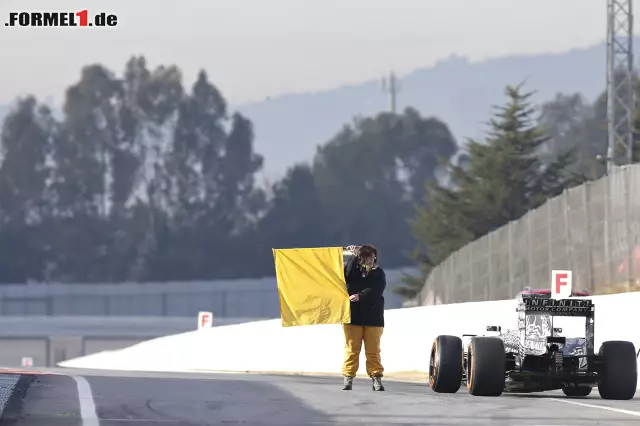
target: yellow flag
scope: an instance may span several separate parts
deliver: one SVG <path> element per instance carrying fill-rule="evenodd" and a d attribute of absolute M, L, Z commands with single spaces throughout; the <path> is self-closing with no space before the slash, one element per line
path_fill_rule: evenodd
<path fill-rule="evenodd" d="M 350 322 L 350 303 L 344 275 L 343 247 L 325 247 L 322 248 L 273 249 L 277 283 L 280 302 L 281 318 L 283 327 L 294 326 L 328 324 L 341 324 Z"/>

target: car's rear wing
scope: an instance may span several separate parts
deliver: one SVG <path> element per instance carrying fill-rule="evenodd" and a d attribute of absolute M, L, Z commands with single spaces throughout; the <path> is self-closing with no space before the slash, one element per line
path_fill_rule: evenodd
<path fill-rule="evenodd" d="M 548 298 L 526 297 L 522 297 L 522 308 L 526 314 L 557 316 L 586 317 L 593 317 L 595 304 L 589 299 L 556 299 Z"/>

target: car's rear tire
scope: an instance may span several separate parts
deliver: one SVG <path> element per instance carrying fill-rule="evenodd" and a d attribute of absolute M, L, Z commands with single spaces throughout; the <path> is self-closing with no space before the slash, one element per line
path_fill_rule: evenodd
<path fill-rule="evenodd" d="M 433 343 L 430 357 L 429 378 L 429 386 L 434 392 L 443 393 L 456 393 L 461 386 L 462 380 L 462 341 L 458 336 L 441 335 L 436 338 Z"/>
<path fill-rule="evenodd" d="M 637 361 L 635 347 L 632 342 L 624 341 L 607 341 L 602 344 L 599 353 L 603 359 L 602 369 L 600 375 L 598 389 L 600 395 L 603 399 L 618 400 L 628 400 L 635 397 L 637 385 Z"/>
<path fill-rule="evenodd" d="M 476 396 L 500 396 L 503 392 L 505 385 L 505 347 L 502 339 L 495 337 L 473 337 L 469 345 L 467 363 L 467 389 L 470 394 Z"/>
<path fill-rule="evenodd" d="M 585 397 L 589 395 L 592 391 L 592 387 L 588 386 L 579 386 L 577 387 L 567 387 L 562 389 L 563 392 L 566 396 L 571 397 Z"/>

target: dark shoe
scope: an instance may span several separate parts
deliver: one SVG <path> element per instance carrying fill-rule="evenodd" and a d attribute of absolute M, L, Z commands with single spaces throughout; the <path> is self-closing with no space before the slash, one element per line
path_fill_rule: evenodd
<path fill-rule="evenodd" d="M 372 378 L 373 386 L 372 384 L 372 389 L 375 391 L 383 391 L 385 390 L 383 385 L 382 384 L 382 377 L 380 376 L 376 376 Z"/>
<path fill-rule="evenodd" d="M 352 390 L 353 381 L 353 377 L 345 376 L 343 376 L 343 390 Z"/>

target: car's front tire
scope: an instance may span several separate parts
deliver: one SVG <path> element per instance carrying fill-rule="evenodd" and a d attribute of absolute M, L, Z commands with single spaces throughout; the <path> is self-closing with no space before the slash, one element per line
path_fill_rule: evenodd
<path fill-rule="evenodd" d="M 458 336 L 441 335 L 436 338 L 433 343 L 430 357 L 429 376 L 429 386 L 434 392 L 443 393 L 456 393 L 461 386 L 462 380 L 462 341 Z"/>

